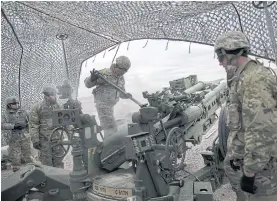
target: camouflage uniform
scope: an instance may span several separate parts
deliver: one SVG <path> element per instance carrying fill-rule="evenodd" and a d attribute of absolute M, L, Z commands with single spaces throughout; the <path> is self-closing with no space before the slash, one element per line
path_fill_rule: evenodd
<path fill-rule="evenodd" d="M 101 126 L 105 132 L 105 138 L 110 134 L 117 131 L 117 127 L 114 116 L 114 107 L 119 100 L 119 98 L 125 98 L 123 94 L 119 92 L 100 78 L 93 80 L 91 75 L 84 80 L 85 84 L 87 88 L 91 88 L 95 86 L 97 87 L 93 91 L 94 96 L 94 100 Z M 123 74 L 119 76 L 114 73 L 113 70 L 114 67 L 118 67 L 123 69 L 127 72 L 130 67 L 131 63 L 127 57 L 121 56 L 116 59 L 116 64 L 112 64 L 111 68 L 106 68 L 99 71 L 99 73 L 109 81 L 113 83 L 125 91 L 125 82 Z"/>
<path fill-rule="evenodd" d="M 252 193 L 245 193 L 249 201 L 272 200 L 277 200 L 277 108 L 277 97 L 277 86 L 276 77 L 265 67 L 253 60 L 247 59 L 245 62 L 238 66 L 228 81 L 229 91 L 229 97 L 227 102 L 228 112 L 228 124 L 230 131 L 227 148 L 227 156 L 224 162 L 224 168 L 227 175 L 234 190 L 236 191 L 237 195 L 241 195 L 241 188 L 247 184 L 252 187 L 249 183 L 254 182 Z M 228 50 L 247 49 L 249 46 L 248 41 L 242 32 L 229 32 L 218 38 L 215 47 L 215 52 L 221 49 Z M 232 164 L 231 160 L 237 161 L 243 171 L 236 171 L 232 168 Z M 251 174 L 255 174 L 254 178 L 243 175 L 243 173 Z M 241 198 L 241 200 L 246 200 L 246 198 Z M 235 168 L 239 168 L 237 164 Z"/>
<path fill-rule="evenodd" d="M 54 128 L 52 125 L 52 111 L 55 109 L 62 109 L 62 108 L 57 102 L 53 103 L 49 103 L 51 102 L 44 100 L 36 105 L 35 104 L 30 113 L 29 127 L 31 138 L 32 141 L 34 145 L 39 143 L 39 148 L 35 147 L 35 148 L 39 150 L 39 159 L 43 165 L 51 166 L 56 167 L 63 168 L 64 166 L 63 161 L 62 163 L 62 158 L 55 158 L 50 147 L 49 138 Z M 56 93 L 55 89 L 48 87 L 43 90 L 47 91 L 51 94 L 56 95 Z M 57 153 L 59 156 L 59 154 L 64 151 L 59 147 L 53 147 L 53 152 Z"/>
<path fill-rule="evenodd" d="M 26 111 L 22 109 L 12 109 L 8 107 L 7 108 L 4 115 L 2 115 L 1 124 L 1 129 L 10 131 L 8 134 L 7 139 L 9 147 L 9 157 L 11 161 L 13 168 L 14 171 L 18 170 L 21 165 L 21 163 L 29 163 L 33 162 L 31 158 L 31 150 L 30 143 L 31 145 L 30 137 L 28 133 L 28 115 Z M 6 105 L 8 106 L 10 104 L 19 103 L 18 99 L 15 97 L 9 97 L 6 101 Z"/>

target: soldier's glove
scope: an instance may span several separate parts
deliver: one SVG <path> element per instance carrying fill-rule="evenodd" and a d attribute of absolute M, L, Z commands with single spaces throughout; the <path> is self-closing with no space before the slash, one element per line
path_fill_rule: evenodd
<path fill-rule="evenodd" d="M 14 128 L 14 129 L 19 130 L 23 129 L 27 127 L 27 124 L 25 123 L 15 123 Z"/>
<path fill-rule="evenodd" d="M 230 165 L 234 171 L 236 171 L 240 170 L 240 166 L 235 165 L 234 162 L 236 163 L 236 161 L 232 160 L 230 160 Z"/>
<path fill-rule="evenodd" d="M 90 78 L 92 82 L 96 81 L 98 78 L 97 73 L 99 72 L 94 69 L 92 70 L 94 71 L 90 71 L 91 75 Z"/>
<path fill-rule="evenodd" d="M 34 142 L 33 144 L 33 148 L 39 150 L 41 150 L 41 145 L 39 141 L 38 142 Z"/>
<path fill-rule="evenodd" d="M 130 93 L 126 93 L 126 94 L 121 93 L 120 98 L 124 99 L 128 99 L 132 98 L 132 95 Z"/>
<path fill-rule="evenodd" d="M 240 181 L 240 185 L 242 190 L 245 192 L 252 193 L 250 194 L 255 194 L 257 188 L 258 187 L 254 186 L 255 176 L 253 177 L 248 177 L 244 175 L 243 176 Z"/>

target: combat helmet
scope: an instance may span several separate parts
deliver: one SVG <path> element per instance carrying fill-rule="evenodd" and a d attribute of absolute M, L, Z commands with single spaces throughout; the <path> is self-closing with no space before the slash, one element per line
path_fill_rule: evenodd
<path fill-rule="evenodd" d="M 6 98 L 5 102 L 6 104 L 7 105 L 15 103 L 19 103 L 19 99 L 15 96 L 11 96 L 11 97 Z"/>
<path fill-rule="evenodd" d="M 225 33 L 218 37 L 215 43 L 214 47 L 214 51 L 217 52 L 222 50 L 229 51 L 240 49 L 245 49 L 248 53 L 250 49 L 250 46 L 249 41 L 244 33 L 237 31 L 231 31 L 233 32 L 229 32 Z"/>
<path fill-rule="evenodd" d="M 56 96 L 56 92 L 55 88 L 51 87 L 44 87 L 42 91 L 43 94 L 47 96 L 52 95 L 52 96 Z"/>
<path fill-rule="evenodd" d="M 127 71 L 129 71 L 127 70 L 131 67 L 131 63 L 128 57 L 124 56 L 120 56 L 116 58 L 116 66 L 118 66 L 118 67 Z"/>

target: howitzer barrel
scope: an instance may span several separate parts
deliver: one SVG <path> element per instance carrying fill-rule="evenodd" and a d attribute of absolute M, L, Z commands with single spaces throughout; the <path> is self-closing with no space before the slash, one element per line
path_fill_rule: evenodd
<path fill-rule="evenodd" d="M 205 84 L 204 83 L 200 81 L 201 82 L 199 82 L 193 86 L 189 88 L 186 90 L 185 89 L 185 93 L 189 94 L 192 93 L 199 91 L 205 88 Z"/>
<path fill-rule="evenodd" d="M 164 128 L 166 129 L 174 127 L 174 126 L 178 125 L 182 122 L 183 118 L 182 116 L 179 116 L 175 118 L 168 121 L 164 123 Z"/>
<path fill-rule="evenodd" d="M 204 113 L 204 109 L 202 106 L 202 104 L 206 105 L 212 98 L 215 98 L 216 99 L 220 97 L 221 93 L 220 93 L 227 85 L 226 86 L 226 81 L 221 81 L 220 84 L 211 91 L 205 95 L 205 97 L 201 103 L 199 105 L 195 106 L 191 106 L 187 108 L 183 113 L 182 111 L 183 119 L 184 123 L 188 123 L 193 121 L 197 119 Z"/>
<path fill-rule="evenodd" d="M 183 113 L 182 111 L 183 121 L 185 123 L 189 123 L 200 117 L 203 113 L 203 109 L 200 105 L 198 106 L 191 106 L 187 108 Z"/>
<path fill-rule="evenodd" d="M 165 150 L 166 149 L 166 145 L 156 144 L 152 146 L 154 147 L 153 148 L 157 150 Z M 173 150 L 176 148 L 172 145 L 169 145 L 168 149 L 169 147 L 169 150 Z"/>
<path fill-rule="evenodd" d="M 205 88 L 205 84 L 202 82 L 198 82 L 197 84 L 191 87 L 184 91 L 185 93 L 185 95 L 177 96 L 173 97 L 172 100 L 178 101 L 184 99 L 185 99 L 189 96 L 186 94 L 190 94 L 201 90 Z"/>
<path fill-rule="evenodd" d="M 206 94 L 204 100 L 203 98 L 203 103 L 204 105 L 209 102 L 210 99 L 214 97 L 219 98 L 221 93 L 220 93 L 223 89 L 227 87 L 227 83 L 226 80 L 222 80 L 218 86 L 216 87 L 210 92 Z"/>

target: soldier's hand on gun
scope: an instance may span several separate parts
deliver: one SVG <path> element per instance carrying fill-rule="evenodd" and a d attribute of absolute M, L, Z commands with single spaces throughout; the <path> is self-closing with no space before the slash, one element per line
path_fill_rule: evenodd
<path fill-rule="evenodd" d="M 92 82 L 96 81 L 98 78 L 98 76 L 97 76 L 99 72 L 97 70 L 93 69 L 93 71 L 90 71 L 91 75 L 90 77 Z"/>
<path fill-rule="evenodd" d="M 34 142 L 33 144 L 33 148 L 39 150 L 41 149 L 41 144 L 38 140 L 38 142 Z"/>
<path fill-rule="evenodd" d="M 19 130 L 26 128 L 28 125 L 28 124 L 21 122 L 17 122 L 19 123 L 15 123 L 14 128 L 14 129 Z"/>
<path fill-rule="evenodd" d="M 236 160 L 230 160 L 230 165 L 234 171 L 240 170 L 240 166 L 242 165 L 242 160 L 238 159 L 234 159 Z"/>

